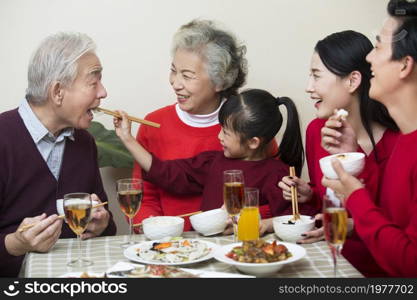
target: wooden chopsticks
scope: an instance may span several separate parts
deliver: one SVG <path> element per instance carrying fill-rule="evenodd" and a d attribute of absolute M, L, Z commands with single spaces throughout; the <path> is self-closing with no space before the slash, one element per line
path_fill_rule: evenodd
<path fill-rule="evenodd" d="M 198 211 L 194 212 L 180 215 L 176 216 L 178 217 L 185 217 L 195 215 L 203 212 L 201 211 Z M 138 227 L 142 226 L 142 223 L 139 223 L 131 225 L 134 227 Z"/>
<path fill-rule="evenodd" d="M 21 233 L 31 228 L 40 222 L 36 222 L 34 223 L 33 223 L 25 225 L 18 229 L 18 232 Z M 106 201 L 92 206 L 92 208 L 97 208 L 105 205 L 109 202 Z M 60 215 L 59 214 L 58 219 L 64 219 L 65 217 L 65 215 Z"/>
<path fill-rule="evenodd" d="M 33 223 L 25 225 L 18 229 L 18 232 L 21 233 L 33 227 L 40 222 L 36 222 L 34 223 Z M 58 219 L 64 219 L 65 217 L 65 215 L 60 215 L 59 214 Z"/>
<path fill-rule="evenodd" d="M 128 119 L 131 121 L 154 127 L 159 128 L 160 126 L 160 124 L 146 120 L 145 120 L 130 116 L 128 116 Z M 106 114 L 111 115 L 118 118 L 121 118 L 121 115 L 116 112 L 106 109 L 99 107 L 98 107 L 94 109 L 101 112 L 102 112 Z"/>
<path fill-rule="evenodd" d="M 290 187 L 291 191 L 291 200 L 292 204 L 293 220 L 297 220 L 301 218 L 300 217 L 298 207 L 298 194 L 297 189 L 294 185 Z M 295 169 L 292 165 L 290 168 L 290 176 L 294 177 L 295 175 L 296 177 Z"/>

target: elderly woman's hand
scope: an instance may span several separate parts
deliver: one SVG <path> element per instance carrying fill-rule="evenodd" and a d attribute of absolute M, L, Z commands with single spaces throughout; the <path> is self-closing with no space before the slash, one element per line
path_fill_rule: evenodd
<path fill-rule="evenodd" d="M 56 214 L 46 217 L 46 213 L 32 218 L 25 218 L 20 225 L 19 228 L 26 225 L 36 223 L 36 225 L 23 232 L 19 232 L 19 230 L 6 236 L 5 241 L 5 245 L 7 250 L 11 255 L 20 256 L 30 251 L 35 252 L 46 252 L 51 249 L 59 238 L 61 232 L 63 220 L 59 218 Z"/>
<path fill-rule="evenodd" d="M 297 188 L 298 196 L 298 202 L 301 203 L 309 202 L 313 194 L 313 192 L 311 188 L 307 182 L 295 176 L 286 176 L 282 178 L 282 180 L 278 183 L 278 187 L 282 188 L 283 194 L 283 198 L 288 201 L 291 201 L 291 186 L 295 186 Z"/>
<path fill-rule="evenodd" d="M 109 222 L 110 216 L 109 212 L 102 206 L 94 209 L 94 213 L 92 214 L 92 218 L 87 226 L 86 230 L 81 236 L 82 240 L 95 237 L 100 236 L 107 227 Z M 100 200 L 96 194 L 92 194 L 91 197 L 92 201 L 102 202 Z"/>
<path fill-rule="evenodd" d="M 336 196 L 344 202 L 353 192 L 364 187 L 361 181 L 355 177 L 349 174 L 344 170 L 342 165 L 338 159 L 332 159 L 332 166 L 338 176 L 339 179 L 334 180 L 323 177 L 322 182 L 323 186 L 327 187 L 331 189 L 335 192 Z"/>
<path fill-rule="evenodd" d="M 335 114 L 330 117 L 326 122 L 324 126 L 321 130 L 321 136 L 322 138 L 321 145 L 325 150 L 331 154 L 334 154 L 346 152 L 353 152 L 357 151 L 358 146 L 357 139 L 356 135 L 350 123 L 336 115 L 336 110 Z"/>

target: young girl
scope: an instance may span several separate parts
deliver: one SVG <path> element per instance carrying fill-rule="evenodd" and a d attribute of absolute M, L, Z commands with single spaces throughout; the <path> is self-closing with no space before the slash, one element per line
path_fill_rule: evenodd
<path fill-rule="evenodd" d="M 224 151 L 208 151 L 188 159 L 182 159 L 162 161 L 145 150 L 130 133 L 130 125 L 125 113 L 121 111 L 122 120 L 115 118 L 114 123 L 117 134 L 145 173 L 143 178 L 172 193 L 183 195 L 191 195 L 202 194 L 202 211 L 218 208 L 223 205 L 223 171 L 234 169 L 243 170 L 245 186 L 259 188 L 259 205 L 268 204 L 272 215 L 276 216 L 291 213 L 291 203 L 283 199 L 281 190 L 277 185 L 281 178 L 289 173 L 288 165 L 295 166 L 297 174 L 301 173 L 303 162 L 303 150 L 297 110 L 291 99 L 285 97 L 276 98 L 264 90 L 252 89 L 238 95 L 230 96 L 220 110 L 219 115 L 219 121 L 222 127 L 218 136 Z M 279 147 L 279 158 L 270 158 L 268 154 L 269 143 L 276 135 L 281 127 L 283 119 L 279 109 L 279 105 L 284 105 L 287 110 L 288 119 L 286 129 Z M 309 205 L 300 205 L 300 213 L 312 215 L 315 211 Z"/>

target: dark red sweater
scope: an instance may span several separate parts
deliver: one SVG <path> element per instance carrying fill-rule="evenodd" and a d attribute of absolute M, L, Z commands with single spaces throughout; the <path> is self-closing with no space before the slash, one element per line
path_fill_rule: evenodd
<path fill-rule="evenodd" d="M 223 204 L 223 171 L 235 169 L 242 170 L 244 175 L 245 186 L 259 188 L 259 205 L 268 205 L 272 216 L 284 215 L 291 214 L 291 202 L 283 199 L 282 190 L 276 185 L 280 180 L 290 172 L 288 166 L 281 161 L 277 159 L 272 158 L 259 161 L 245 161 L 237 159 L 230 159 L 225 157 L 222 151 L 208 151 L 200 154 L 192 158 L 180 160 L 161 161 L 153 156 L 152 166 L 148 173 L 144 174 L 144 178 L 174 194 L 185 195 L 197 195 L 202 193 L 202 200 L 201 209 L 204 211 L 221 207 Z M 314 215 L 317 211 L 308 205 L 304 204 L 300 206 L 300 213 L 310 215 Z"/>
<path fill-rule="evenodd" d="M 67 138 L 59 180 L 57 181 L 50 171 L 46 163 L 42 157 L 16 109 L 0 114 L 0 276 L 7 276 L 12 277 L 17 276 L 24 256 L 15 257 L 9 254 L 5 248 L 4 240 L 6 235 L 15 231 L 25 217 L 32 217 L 44 213 L 48 215 L 57 214 L 56 205 L 56 199 L 62 198 L 65 193 L 77 192 L 96 193 L 104 203 L 107 199 L 102 183 L 97 161 L 97 149 L 93 138 L 86 130 L 74 130 L 74 142 Z M 62 228 L 61 238 L 77 237 L 65 223 Z M 111 216 L 110 223 L 102 235 L 115 235 L 116 227 Z"/>

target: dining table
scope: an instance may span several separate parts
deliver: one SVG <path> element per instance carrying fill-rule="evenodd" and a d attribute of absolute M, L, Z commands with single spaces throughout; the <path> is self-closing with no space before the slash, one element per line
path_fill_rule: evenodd
<path fill-rule="evenodd" d="M 67 266 L 67 262 L 74 256 L 77 255 L 77 239 L 59 239 L 52 249 L 46 253 L 39 253 L 31 252 L 26 255 L 19 276 L 27 278 L 57 278 L 79 270 Z M 306 249 L 306 255 L 299 260 L 285 265 L 282 269 L 267 277 L 280 278 L 318 278 L 333 277 L 333 263 L 331 254 L 328 245 L 324 240 L 316 243 L 300 245 Z M 93 261 L 93 265 L 84 268 L 82 271 L 89 273 L 103 273 L 111 267 L 120 262 L 130 262 L 124 255 L 124 250 L 120 245 L 128 240 L 128 235 L 98 237 L 82 241 L 83 257 L 87 257 Z M 224 272 L 230 274 L 230 276 L 242 274 L 235 267 L 211 258 L 209 260 L 188 265 L 185 267 L 205 271 Z M 225 245 L 233 243 L 233 236 L 218 235 L 206 237 L 192 231 L 193 232 L 183 232 L 182 237 L 189 239 L 198 239 L 211 242 L 220 245 Z M 338 277 L 349 278 L 357 278 L 364 276 L 356 269 L 342 256 L 338 260 Z M 134 241 L 139 243 L 147 241 L 146 237 L 143 235 L 134 235 Z M 263 237 L 264 240 L 278 239 L 273 233 Z"/>

